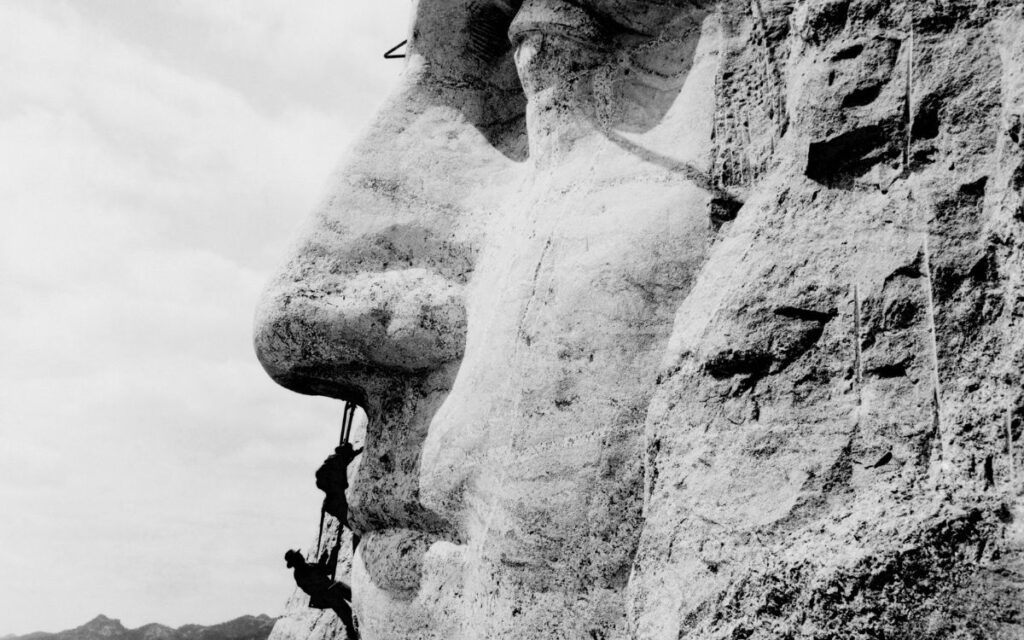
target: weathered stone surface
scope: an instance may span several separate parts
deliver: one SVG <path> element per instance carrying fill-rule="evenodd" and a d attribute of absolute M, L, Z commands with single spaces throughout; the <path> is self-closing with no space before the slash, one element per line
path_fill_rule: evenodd
<path fill-rule="evenodd" d="M 420 0 L 404 84 L 345 163 L 257 312 L 256 347 L 267 373 L 290 389 L 356 401 L 368 412 L 367 448 L 351 488 L 351 520 L 364 537 L 351 571 L 356 613 L 365 639 L 618 638 L 1024 638 L 1024 385 L 1024 289 L 1024 9 L 1012 0 L 727 0 L 720 2 L 445 2 Z M 279 640 L 341 637 L 337 622 L 294 614 L 279 624 Z"/>

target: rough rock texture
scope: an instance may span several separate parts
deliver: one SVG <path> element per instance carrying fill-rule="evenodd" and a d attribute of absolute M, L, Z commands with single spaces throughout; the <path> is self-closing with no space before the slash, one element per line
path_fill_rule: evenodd
<path fill-rule="evenodd" d="M 1024 638 L 1024 385 L 1024 196 L 1024 9 L 1014 0 L 723 0 L 719 2 L 419 1 L 405 82 L 343 166 L 259 308 L 256 350 L 269 375 L 293 390 L 359 402 L 369 417 L 366 452 L 352 485 L 351 520 L 364 537 L 350 574 L 363 639 L 622 638 Z M 279 625 L 281 640 L 342 637 L 335 620 L 295 613 Z"/>
<path fill-rule="evenodd" d="M 725 174 L 751 195 L 712 251 L 695 288 L 679 309 L 660 384 L 647 418 L 647 506 L 644 532 L 631 583 L 632 610 L 640 637 L 775 638 L 783 637 L 1024 638 L 1024 539 L 1019 525 L 1022 404 L 1021 367 L 1021 147 L 1014 137 L 1020 113 L 1024 46 L 1020 9 L 986 3 L 765 3 L 763 25 L 730 41 L 741 69 L 725 66 L 717 95 L 726 98 L 751 83 L 745 56 L 781 61 L 789 114 L 768 165 L 756 157 Z M 747 103 L 776 105 L 777 85 L 747 92 Z M 719 107 L 735 123 L 749 107 L 729 101 Z M 744 149 L 742 132 L 720 147 L 726 153 Z"/>

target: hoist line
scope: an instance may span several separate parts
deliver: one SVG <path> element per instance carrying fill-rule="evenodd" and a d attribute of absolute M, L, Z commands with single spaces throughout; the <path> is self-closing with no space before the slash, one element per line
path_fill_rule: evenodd
<path fill-rule="evenodd" d="M 344 405 L 339 444 L 340 447 L 349 442 L 355 411 L 357 404 L 345 401 Z M 317 541 L 315 554 L 317 559 L 320 556 L 325 518 L 326 508 L 326 503 L 321 507 Z M 339 530 L 338 539 L 335 544 L 340 544 L 341 531 Z"/>
<path fill-rule="evenodd" d="M 321 551 L 321 546 L 322 538 L 325 516 L 325 509 L 323 505 L 322 505 L 320 513 L 320 518 L 318 532 L 318 538 L 316 548 L 315 557 L 319 559 Z"/>
<path fill-rule="evenodd" d="M 357 405 L 346 401 L 344 406 L 339 446 L 343 445 L 349 441 L 355 411 Z"/>

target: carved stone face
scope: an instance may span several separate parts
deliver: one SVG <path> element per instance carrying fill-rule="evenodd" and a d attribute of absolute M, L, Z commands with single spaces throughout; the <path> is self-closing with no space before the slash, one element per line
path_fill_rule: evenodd
<path fill-rule="evenodd" d="M 508 2 L 419 0 L 403 84 L 346 160 L 259 307 L 255 340 L 260 360 L 273 379 L 295 391 L 357 402 L 368 414 L 366 449 L 351 490 L 351 523 L 363 535 L 352 573 L 354 605 L 364 639 L 392 638 L 621 637 L 625 624 L 627 584 L 640 534 L 643 499 L 643 423 L 675 314 L 707 252 L 712 237 L 710 172 L 718 30 L 716 18 L 698 3 L 613 0 Z"/>
<path fill-rule="evenodd" d="M 350 521 L 362 537 L 350 579 L 364 639 L 616 638 L 941 637 L 1020 637 L 1024 543 L 1020 460 L 1023 342 L 1024 186 L 1024 17 L 1018 0 L 960 3 L 875 0 L 722 0 L 713 14 L 704 3 L 663 0 L 419 0 L 404 83 L 344 165 L 259 309 L 255 343 L 264 368 L 286 388 L 358 402 L 369 416 L 365 450 L 350 491 Z M 745 195 L 743 206 L 716 184 Z"/>

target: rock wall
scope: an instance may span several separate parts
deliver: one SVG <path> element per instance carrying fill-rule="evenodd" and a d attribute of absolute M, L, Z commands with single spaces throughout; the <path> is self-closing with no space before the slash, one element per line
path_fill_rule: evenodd
<path fill-rule="evenodd" d="M 747 190 L 748 200 L 717 241 L 693 291 L 680 307 L 658 390 L 648 413 L 645 528 L 631 586 L 637 638 L 1018 638 L 1024 636 L 1024 536 L 1019 522 L 1023 473 L 1021 363 L 1022 146 L 1019 132 L 1024 21 L 1015 3 L 834 1 L 801 3 L 755 2 L 730 39 L 718 85 L 721 179 Z M 782 91 L 788 115 L 772 117 Z"/>
<path fill-rule="evenodd" d="M 352 520 L 365 539 L 351 569 L 356 610 L 365 639 L 634 638 L 643 640 L 781 638 L 1024 638 L 1024 331 L 1024 10 L 1016 0 L 735 0 L 660 4 L 625 0 L 433 3 L 422 0 L 417 8 L 407 82 L 353 154 L 268 293 L 257 318 L 256 347 L 267 372 L 289 389 L 357 401 L 369 414 L 366 457 L 353 481 Z M 344 636 L 333 614 L 309 613 L 297 595 L 272 640 L 323 640 Z M 511 30 L 515 47 L 494 36 Z"/>

